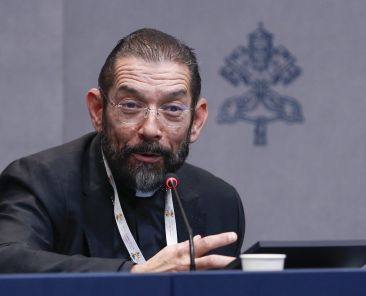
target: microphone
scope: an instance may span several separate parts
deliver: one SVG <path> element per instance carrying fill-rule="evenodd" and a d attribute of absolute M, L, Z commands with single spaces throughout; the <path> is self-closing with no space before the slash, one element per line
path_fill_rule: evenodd
<path fill-rule="evenodd" d="M 190 270 L 192 271 L 196 270 L 195 261 L 195 251 L 194 247 L 192 230 L 186 215 L 185 211 L 181 202 L 181 199 L 176 188 L 177 187 L 179 183 L 176 175 L 172 173 L 168 173 L 167 175 L 166 173 L 166 181 L 165 183 L 167 188 L 172 189 L 174 193 L 174 195 L 179 206 L 181 213 L 183 217 L 184 223 L 189 236 L 189 240 L 190 260 Z"/>

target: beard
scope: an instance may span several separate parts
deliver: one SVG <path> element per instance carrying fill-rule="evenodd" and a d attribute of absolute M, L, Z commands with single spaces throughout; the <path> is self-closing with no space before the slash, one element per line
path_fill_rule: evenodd
<path fill-rule="evenodd" d="M 144 192 L 149 192 L 154 191 L 164 184 L 165 176 L 168 172 L 174 172 L 182 166 L 186 159 L 189 153 L 189 143 L 188 145 L 189 132 L 182 142 L 175 153 L 155 141 L 144 141 L 135 145 L 125 145 L 119 149 L 117 142 L 113 140 L 108 131 L 108 124 L 106 123 L 101 133 L 101 143 L 103 151 L 111 168 L 117 183 L 120 183 L 129 188 Z M 162 157 L 162 161 L 154 163 L 148 163 L 140 161 L 134 158 L 133 153 L 138 153 L 142 154 L 151 153 Z"/>

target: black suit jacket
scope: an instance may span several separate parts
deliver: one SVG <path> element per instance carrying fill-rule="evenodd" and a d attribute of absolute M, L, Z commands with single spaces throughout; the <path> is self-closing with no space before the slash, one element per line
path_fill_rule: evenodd
<path fill-rule="evenodd" d="M 111 201 L 112 191 L 107 179 L 100 151 L 100 137 L 93 133 L 67 144 L 38 153 L 14 162 L 6 168 L 0 177 L 0 272 L 13 272 L 106 271 L 129 270 L 132 264 L 127 251 L 120 237 L 114 218 L 113 206 Z M 204 236 L 234 230 L 239 236 L 237 243 L 218 249 L 214 253 L 236 256 L 239 254 L 244 234 L 244 215 L 240 197 L 232 186 L 203 170 L 186 163 L 177 173 L 180 180 L 179 191 L 194 233 Z M 188 240 L 188 236 L 180 212 L 176 210 L 178 241 Z"/>

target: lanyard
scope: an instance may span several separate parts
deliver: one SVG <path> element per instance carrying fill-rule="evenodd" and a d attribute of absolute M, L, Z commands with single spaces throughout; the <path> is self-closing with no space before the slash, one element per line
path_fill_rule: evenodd
<path fill-rule="evenodd" d="M 121 206 L 116 184 L 113 177 L 112 173 L 106 160 L 102 150 L 102 153 L 104 164 L 111 187 L 112 186 L 114 193 L 114 215 L 117 226 L 121 237 L 129 253 L 131 258 L 135 263 L 140 264 L 146 261 L 133 236 L 130 230 L 126 220 Z M 175 216 L 171 189 L 168 189 L 165 200 L 165 209 L 164 213 L 165 229 L 167 245 L 177 244 L 177 233 Z"/>

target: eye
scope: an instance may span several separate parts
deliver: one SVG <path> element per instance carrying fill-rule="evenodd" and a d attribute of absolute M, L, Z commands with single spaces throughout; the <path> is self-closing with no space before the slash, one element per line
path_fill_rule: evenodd
<path fill-rule="evenodd" d="M 138 111 L 144 108 L 144 106 L 141 102 L 133 100 L 122 100 L 116 105 L 124 111 Z"/>
<path fill-rule="evenodd" d="M 176 113 L 180 113 L 188 109 L 188 107 L 184 105 L 180 104 L 166 104 L 160 107 L 160 108 L 163 112 Z"/>

